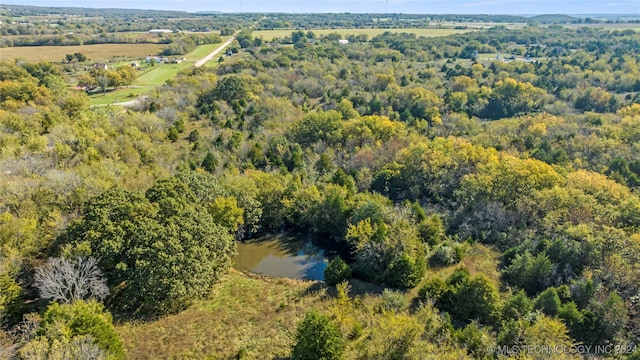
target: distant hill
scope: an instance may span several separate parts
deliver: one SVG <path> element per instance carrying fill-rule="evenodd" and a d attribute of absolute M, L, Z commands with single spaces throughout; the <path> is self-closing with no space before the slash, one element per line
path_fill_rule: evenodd
<path fill-rule="evenodd" d="M 571 16 L 560 14 L 546 14 L 544 15 L 537 15 L 530 18 L 529 17 L 529 21 L 532 21 L 540 23 L 571 23 L 579 19 Z"/>
<path fill-rule="evenodd" d="M 166 18 L 185 17 L 191 16 L 189 12 L 177 11 L 153 10 L 121 9 L 110 8 L 112 9 L 69 7 L 47 7 L 20 5 L 8 5 L 2 4 L 3 13 L 13 16 L 39 16 L 52 14 L 63 15 L 90 16 L 88 17 L 99 16 L 129 16 L 152 17 L 162 17 Z"/>

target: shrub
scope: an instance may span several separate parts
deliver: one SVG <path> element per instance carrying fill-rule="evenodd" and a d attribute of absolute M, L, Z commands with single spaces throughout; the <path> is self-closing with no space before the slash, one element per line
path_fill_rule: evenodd
<path fill-rule="evenodd" d="M 34 285 L 39 291 L 41 297 L 67 303 L 71 303 L 77 300 L 95 299 L 102 300 L 109 294 L 105 279 L 97 265 L 97 260 L 92 257 L 78 257 L 74 260 L 72 260 L 61 257 L 59 258 L 50 258 L 46 264 L 36 270 L 34 277 Z"/>
<path fill-rule="evenodd" d="M 395 313 L 399 312 L 408 307 L 408 302 L 402 293 L 395 291 L 390 290 L 386 288 L 382 293 L 381 298 L 382 302 L 381 306 L 382 310 L 390 311 Z"/>
<path fill-rule="evenodd" d="M 456 263 L 457 261 L 455 252 L 453 248 L 449 246 L 445 245 L 443 245 L 439 247 L 434 256 L 437 261 L 444 265 L 451 265 Z"/>
<path fill-rule="evenodd" d="M 418 292 L 419 299 L 424 302 L 431 301 L 434 303 L 438 303 L 448 290 L 447 285 L 441 278 L 437 277 L 427 280 Z"/>
<path fill-rule="evenodd" d="M 113 359 L 113 357 L 108 358 L 103 350 L 95 344 L 94 339 L 89 336 L 83 336 L 68 340 L 60 340 L 56 339 L 51 342 L 43 338 L 36 339 L 28 342 L 18 352 L 20 359 L 69 359 L 98 360 Z"/>
<path fill-rule="evenodd" d="M 452 315 L 460 320 L 466 321 L 477 320 L 481 323 L 490 325 L 494 323 L 497 314 L 499 301 L 499 293 L 497 287 L 485 276 L 480 275 L 472 278 L 457 289 L 455 296 L 455 302 Z"/>
<path fill-rule="evenodd" d="M 325 315 L 321 314 L 315 310 L 307 311 L 305 318 L 298 326 L 296 337 L 296 342 L 292 350 L 292 359 L 297 360 L 325 360 L 340 359 L 345 349 L 345 343 L 339 328 Z"/>
<path fill-rule="evenodd" d="M 111 314 L 100 304 L 96 302 L 87 302 L 79 300 L 72 304 L 63 304 L 53 303 L 44 313 L 40 327 L 37 332 L 37 338 L 33 340 L 34 344 L 47 341 L 52 352 L 57 342 L 61 342 L 70 346 L 79 341 L 86 342 L 88 337 L 92 340 L 88 342 L 94 344 L 113 359 L 124 359 L 124 350 L 121 342 L 113 326 Z"/>
<path fill-rule="evenodd" d="M 418 224 L 418 231 L 422 240 L 432 246 L 436 246 L 446 239 L 446 237 L 444 225 L 440 216 L 435 214 L 423 220 Z"/>
<path fill-rule="evenodd" d="M 545 290 L 536 298 L 534 306 L 535 310 L 540 310 L 548 316 L 553 317 L 557 315 L 560 309 L 561 302 L 556 289 L 552 287 Z"/>
<path fill-rule="evenodd" d="M 334 286 L 341 282 L 350 280 L 352 276 L 351 270 L 348 264 L 339 257 L 335 257 L 329 264 L 325 269 L 324 274 L 325 281 L 330 285 Z"/>
<path fill-rule="evenodd" d="M 21 303 L 23 291 L 21 286 L 15 281 L 15 271 L 7 266 L 3 266 L 4 264 L 0 263 L 0 324 L 4 318 L 11 317 L 17 313 Z"/>
<path fill-rule="evenodd" d="M 477 324 L 472 323 L 460 330 L 455 331 L 454 336 L 458 343 L 467 350 L 470 355 L 477 359 L 482 359 L 487 357 L 487 352 L 492 342 L 488 332 L 479 328 Z"/>
<path fill-rule="evenodd" d="M 511 320 L 515 320 L 519 319 L 523 317 L 533 310 L 533 303 L 522 289 L 520 291 L 512 295 L 506 299 L 502 307 L 502 317 L 504 321 Z"/>

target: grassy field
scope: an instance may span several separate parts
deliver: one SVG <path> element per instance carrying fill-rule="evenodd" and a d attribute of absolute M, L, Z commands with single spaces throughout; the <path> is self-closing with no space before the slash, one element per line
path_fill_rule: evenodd
<path fill-rule="evenodd" d="M 185 56 L 189 60 L 199 60 L 203 58 L 214 50 L 218 47 L 223 43 L 229 39 L 229 36 L 224 36 L 226 37 L 221 37 L 222 42 L 214 44 L 202 45 L 198 47 L 193 51 Z"/>
<path fill-rule="evenodd" d="M 31 62 L 51 61 L 58 62 L 63 60 L 66 54 L 72 54 L 78 52 L 84 54 L 92 61 L 107 60 L 116 57 L 138 58 L 159 53 L 166 45 L 156 44 L 98 44 L 96 45 L 68 46 L 42 46 L 14 47 L 4 48 L 0 49 L 0 60 L 9 60 L 17 58 L 25 59 Z"/>
<path fill-rule="evenodd" d="M 306 310 L 312 308 L 322 309 L 327 307 L 323 300 L 321 292 L 310 292 L 306 294 L 307 290 L 321 287 L 319 283 L 282 279 L 269 279 L 233 272 L 214 288 L 210 299 L 199 302 L 182 313 L 170 316 L 148 323 L 119 325 L 117 330 L 127 350 L 127 359 L 156 359 L 215 358 L 226 359 L 231 358 L 243 348 L 247 353 L 247 358 L 256 359 L 288 356 L 296 324 L 304 315 Z"/>
<path fill-rule="evenodd" d="M 116 329 L 125 346 L 128 359 L 232 359 L 241 351 L 245 354 L 241 359 L 280 359 L 289 357 L 297 325 L 307 310 L 316 309 L 324 313 L 336 314 L 335 290 L 328 288 L 322 282 L 304 281 L 247 274 L 234 270 L 213 288 L 210 298 L 197 302 L 183 312 L 147 322 L 117 324 Z M 357 305 L 347 315 L 372 328 L 382 319 L 375 309 L 382 303 L 379 295 L 382 288 L 356 280 L 351 280 L 352 296 L 360 296 Z M 483 274 L 495 282 L 499 278 L 497 251 L 475 243 L 470 248 L 463 264 L 468 267 L 472 275 Z M 452 273 L 456 266 L 431 269 L 429 276 L 439 276 L 444 278 Z M 344 358 L 356 358 L 358 351 L 358 342 L 351 342 Z M 408 304 L 414 303 L 419 286 L 405 294 Z M 439 359 L 439 354 L 435 354 L 428 359 Z M 367 329 L 362 340 L 367 341 Z M 455 359 L 467 359 L 458 355 Z"/>
<path fill-rule="evenodd" d="M 132 100 L 131 94 L 137 95 L 141 95 L 146 93 L 153 88 L 161 85 L 166 81 L 175 77 L 180 70 L 193 66 L 196 60 L 188 60 L 178 64 L 170 64 L 156 65 L 148 68 L 142 71 L 132 85 L 134 87 L 127 87 L 110 91 L 106 95 L 96 94 L 90 96 L 90 101 L 91 105 L 101 105 Z"/>
<path fill-rule="evenodd" d="M 138 95 L 143 95 L 149 92 L 152 87 L 144 86 L 146 87 L 127 87 L 115 90 L 108 91 L 103 95 L 102 93 L 90 95 L 90 101 L 91 105 L 105 105 L 112 104 L 120 102 L 124 102 L 136 99 Z"/>
<path fill-rule="evenodd" d="M 348 35 L 356 35 L 365 34 L 370 38 L 383 33 L 387 31 L 395 33 L 399 33 L 403 32 L 416 34 L 417 36 L 432 37 L 436 37 L 475 31 L 468 29 L 461 30 L 455 29 L 428 29 L 397 28 L 393 29 L 325 29 L 311 30 L 318 36 L 326 35 L 332 33 L 338 33 L 344 37 Z M 284 30 L 263 30 L 255 31 L 251 34 L 255 37 L 262 37 L 264 40 L 269 41 L 275 38 L 283 38 L 292 34 L 295 30 L 288 29 Z"/>
<path fill-rule="evenodd" d="M 200 46 L 185 56 L 186 60 L 179 64 L 168 64 L 156 65 L 152 67 L 147 65 L 141 65 L 145 68 L 138 75 L 131 87 L 110 91 L 106 95 L 96 94 L 90 96 L 90 101 L 91 105 L 103 105 L 132 100 L 139 95 L 144 95 L 151 89 L 162 84 L 168 80 L 174 78 L 181 70 L 192 67 L 196 61 L 204 57 L 217 48 L 221 44 L 209 44 Z M 205 65 L 217 66 L 217 59 L 214 59 Z"/>

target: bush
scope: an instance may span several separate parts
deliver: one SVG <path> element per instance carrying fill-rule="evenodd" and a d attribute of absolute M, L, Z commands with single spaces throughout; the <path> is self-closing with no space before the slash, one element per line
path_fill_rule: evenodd
<path fill-rule="evenodd" d="M 492 343 L 491 338 L 487 331 L 479 328 L 477 324 L 471 323 L 464 328 L 455 332 L 454 337 L 460 345 L 466 349 L 470 355 L 477 359 L 483 359 L 490 355 L 487 353 Z"/>
<path fill-rule="evenodd" d="M 418 292 L 419 299 L 424 302 L 431 301 L 435 304 L 439 302 L 446 293 L 448 289 L 447 284 L 439 277 L 428 279 Z"/>
<path fill-rule="evenodd" d="M 456 263 L 457 261 L 455 252 L 453 248 L 449 246 L 443 245 L 438 248 L 438 249 L 434 255 L 436 260 L 440 263 L 444 265 L 452 265 Z"/>
<path fill-rule="evenodd" d="M 480 275 L 472 278 L 467 282 L 461 285 L 457 290 L 454 298 L 455 302 L 452 315 L 459 320 L 466 321 L 476 320 L 483 324 L 491 325 L 495 322 L 497 314 L 499 301 L 499 293 L 497 287 L 485 276 Z"/>
<path fill-rule="evenodd" d="M 561 302 L 556 289 L 552 287 L 542 292 L 535 300 L 534 307 L 536 310 L 540 310 L 548 316 L 553 317 L 557 315 L 560 309 Z"/>
<path fill-rule="evenodd" d="M 520 291 L 512 295 L 506 299 L 502 307 L 502 318 L 504 321 L 511 320 L 517 320 L 525 316 L 532 311 L 533 307 L 533 303 L 522 289 Z"/>
<path fill-rule="evenodd" d="M 325 269 L 324 274 L 325 281 L 330 285 L 334 286 L 344 281 L 350 280 L 352 276 L 351 270 L 348 264 L 339 257 L 335 257 L 329 264 Z"/>
<path fill-rule="evenodd" d="M 440 216 L 435 214 L 423 220 L 418 224 L 418 231 L 422 240 L 432 246 L 436 246 L 442 242 L 446 239 L 445 229 L 444 225 Z"/>
<path fill-rule="evenodd" d="M 83 336 L 68 340 L 62 340 L 55 339 L 51 342 L 46 339 L 42 338 L 35 339 L 25 344 L 18 352 L 20 359 L 69 359 L 98 360 L 113 359 L 114 357 L 109 358 L 101 348 L 96 345 L 94 339 L 89 336 Z"/>
<path fill-rule="evenodd" d="M 395 291 L 390 290 L 386 289 L 381 293 L 381 298 L 382 302 L 381 307 L 382 310 L 390 311 L 395 313 L 399 312 L 408 307 L 408 302 L 402 293 Z"/>
<path fill-rule="evenodd" d="M 298 326 L 296 337 L 296 342 L 292 350 L 292 359 L 297 360 L 325 360 L 340 359 L 345 349 L 345 343 L 339 328 L 325 315 L 321 314 L 315 310 L 307 311 L 305 318 Z"/>
<path fill-rule="evenodd" d="M 627 360 L 640 360 L 640 350 L 638 350 L 627 357 Z"/>
<path fill-rule="evenodd" d="M 0 263 L 0 323 L 6 318 L 11 317 L 17 313 L 20 307 L 23 293 L 22 287 L 15 281 L 15 271 L 7 266 L 3 266 L 4 264 Z"/>
<path fill-rule="evenodd" d="M 124 350 L 121 342 L 113 326 L 111 314 L 107 311 L 105 311 L 103 305 L 96 302 L 75 301 L 75 303 L 61 305 L 57 303 L 53 303 L 46 311 L 43 316 L 41 325 L 37 332 L 38 336 L 35 340 L 37 342 L 48 341 L 52 348 L 56 341 L 60 341 L 71 344 L 75 341 L 89 336 L 94 344 L 107 354 L 113 359 L 120 359 L 124 358 Z"/>

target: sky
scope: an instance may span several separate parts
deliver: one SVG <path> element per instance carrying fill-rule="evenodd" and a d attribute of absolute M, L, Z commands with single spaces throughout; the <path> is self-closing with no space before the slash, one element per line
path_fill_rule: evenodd
<path fill-rule="evenodd" d="M 598 1 L 586 0 L 423 0 L 279 0 L 272 1 L 240 0 L 128 0 L 91 1 L 81 0 L 0 0 L 0 4 L 25 5 L 61 7 L 82 7 L 175 10 L 194 12 L 201 11 L 244 12 L 285 12 L 294 13 L 325 12 L 340 13 L 344 12 L 359 13 L 412 13 L 435 14 L 625 14 L 640 14 L 640 0 L 602 0 Z"/>

